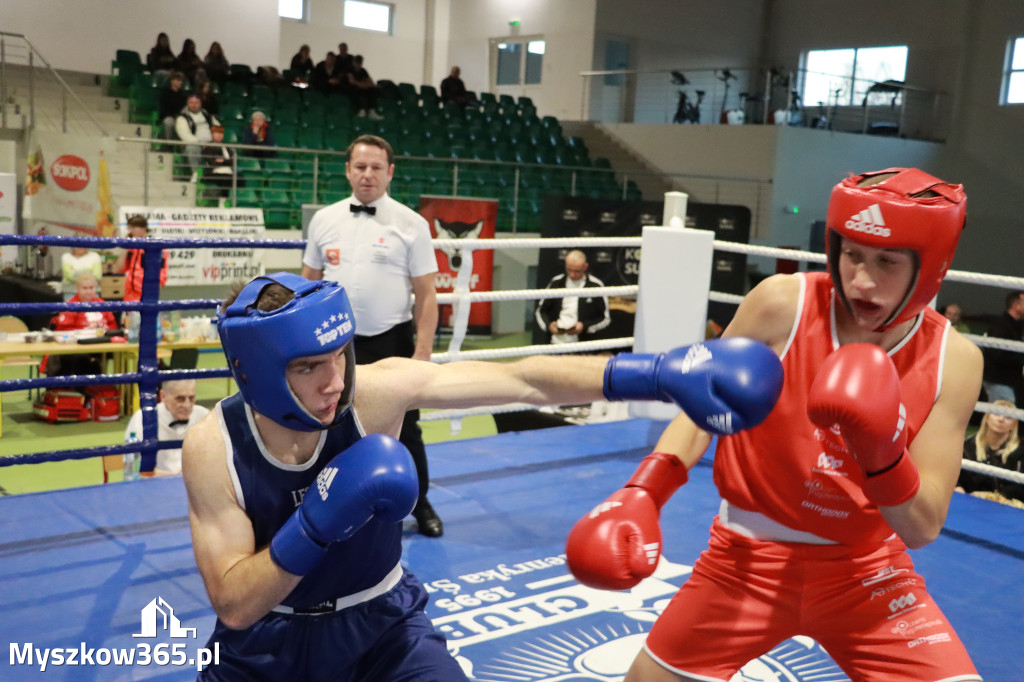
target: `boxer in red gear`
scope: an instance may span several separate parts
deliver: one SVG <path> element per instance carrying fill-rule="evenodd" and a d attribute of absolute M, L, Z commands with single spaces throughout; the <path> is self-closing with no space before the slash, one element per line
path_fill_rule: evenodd
<path fill-rule="evenodd" d="M 713 474 L 723 500 L 707 550 L 701 554 L 690 577 L 659 617 L 625 679 L 629 682 L 729 680 L 743 665 L 792 635 L 814 637 L 853 680 L 860 682 L 981 680 L 964 647 L 928 591 L 906 550 L 932 543 L 942 528 L 960 467 L 961 443 L 981 385 L 982 353 L 928 306 L 950 265 L 966 218 L 964 190 L 915 169 L 890 169 L 848 178 L 834 188 L 827 217 L 828 273 L 777 275 L 764 280 L 747 295 L 723 336 L 746 336 L 766 343 L 779 354 L 786 375 L 781 397 L 764 423 L 719 440 Z M 683 414 L 666 428 L 654 450 L 675 455 L 688 470 L 701 458 L 711 439 Z M 591 544 L 588 552 L 605 551 Z"/>

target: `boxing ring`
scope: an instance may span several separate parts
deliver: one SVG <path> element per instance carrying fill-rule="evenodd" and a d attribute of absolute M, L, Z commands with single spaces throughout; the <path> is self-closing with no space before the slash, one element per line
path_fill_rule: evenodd
<path fill-rule="evenodd" d="M 447 524 L 443 539 L 419 536 L 411 519 L 404 534 L 404 563 L 432 592 L 428 613 L 471 678 L 486 682 L 620 680 L 660 610 L 682 582 L 707 542 L 708 529 L 720 503 L 711 478 L 710 453 L 691 472 L 691 482 L 669 501 L 662 513 L 665 556 L 654 576 L 627 592 L 602 592 L 578 585 L 564 563 L 564 541 L 575 521 L 623 483 L 655 443 L 665 419 L 636 417 L 626 420 L 521 432 L 429 445 L 434 503 Z M 0 542 L 0 631 L 9 648 L 0 680 L 191 680 L 215 619 L 192 555 L 185 493 L 180 476 L 0 498 L 4 529 Z M 986 680 L 1022 680 L 1021 634 L 1024 622 L 1024 511 L 965 495 L 955 495 L 939 540 L 910 554 Z M 139 371 L 127 374 L 0 381 L 0 391 L 132 382 L 139 386 L 144 418 L 143 443 L 0 458 L 0 466 L 143 452 L 148 458 L 171 443 L 157 441 L 154 405 L 159 381 L 229 376 L 228 369 L 159 371 L 156 362 L 156 316 L 160 311 L 213 309 L 218 300 L 157 301 L 159 252 L 168 248 L 302 248 L 304 243 L 267 240 L 138 240 L 0 235 L 0 244 L 145 248 L 147 269 L 142 302 L 78 304 L 81 308 L 141 312 Z M 468 278 L 474 249 L 641 246 L 643 237 L 593 239 L 435 240 L 435 245 L 461 249 L 465 263 L 452 294 L 438 294 L 438 302 L 453 304 L 455 332 L 447 352 L 434 354 L 433 361 L 510 358 L 532 354 L 622 349 L 657 342 L 650 337 L 481 351 L 462 351 L 469 304 L 479 301 L 534 300 L 551 295 L 549 290 L 470 292 Z M 793 638 L 744 668 L 737 681 L 837 682 L 847 679 L 811 639 Z M 714 241 L 712 248 L 823 263 L 819 254 Z M 1024 279 L 950 271 L 947 280 L 1024 289 Z M 423 419 L 457 420 L 468 415 L 524 409 L 520 404 L 487 409 L 427 412 Z M 0 312 L 56 313 L 67 304 L 0 304 Z M 640 296 L 640 286 L 587 290 L 614 296 Z M 973 341 L 1024 352 L 1024 345 L 969 335 Z M 1024 413 L 979 402 L 978 412 L 1009 413 L 1022 420 Z M 738 304 L 740 296 L 708 291 L 707 300 Z M 1010 479 L 1015 475 L 980 464 L 970 467 Z"/>

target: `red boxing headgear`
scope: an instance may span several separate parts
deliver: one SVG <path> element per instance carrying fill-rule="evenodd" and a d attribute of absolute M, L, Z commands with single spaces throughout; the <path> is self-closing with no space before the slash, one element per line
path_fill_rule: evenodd
<path fill-rule="evenodd" d="M 916 273 L 905 297 L 879 330 L 883 330 L 917 316 L 934 298 L 951 263 L 966 219 L 966 196 L 961 185 L 947 183 L 917 169 L 892 168 L 847 178 L 833 188 L 827 213 L 826 236 L 829 270 L 837 293 L 844 306 L 850 310 L 842 285 L 838 267 L 842 237 L 868 247 L 911 250 L 915 254 Z M 867 179 L 884 174 L 895 174 L 875 184 L 858 186 Z"/>

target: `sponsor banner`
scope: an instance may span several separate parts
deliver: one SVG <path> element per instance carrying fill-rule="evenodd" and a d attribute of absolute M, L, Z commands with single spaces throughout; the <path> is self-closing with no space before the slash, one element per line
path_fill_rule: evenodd
<path fill-rule="evenodd" d="M 138 214 L 147 217 L 150 237 L 166 239 L 262 239 L 266 236 L 262 209 L 242 208 L 227 209 L 213 208 L 171 207 L 156 208 L 140 206 L 130 207 L 120 208 L 118 219 L 118 236 L 127 236 L 127 218 Z M 263 249 L 242 248 L 169 249 L 168 278 L 165 286 L 192 285 L 220 285 L 239 280 L 248 280 L 264 274 Z"/>
<path fill-rule="evenodd" d="M 494 239 L 498 204 L 495 200 L 466 198 L 423 196 L 420 201 L 420 212 L 430 225 L 432 237 L 439 239 Z M 458 248 L 436 249 L 438 268 L 436 287 L 438 293 L 449 293 L 453 291 L 456 279 L 463 265 L 463 256 Z M 472 253 L 472 271 L 470 282 L 470 291 L 491 291 L 493 284 L 493 268 L 494 254 L 492 250 L 482 250 Z M 468 331 L 472 333 L 489 334 L 491 325 L 491 302 L 472 303 L 468 323 Z M 451 331 L 452 305 L 440 305 L 440 322 L 441 330 Z"/>
<path fill-rule="evenodd" d="M 693 569 L 662 557 L 654 575 L 628 591 L 597 590 L 579 584 L 568 571 L 564 554 L 493 566 L 485 570 L 423 582 L 430 595 L 427 612 L 466 674 L 479 682 L 507 682 L 512 679 L 539 682 L 604 682 L 622 680 L 653 624 Z M 848 678 L 813 639 L 801 636 L 787 640 L 746 666 L 732 678 L 732 682 L 848 682 Z"/>
<path fill-rule="evenodd" d="M 23 215 L 25 219 L 50 222 L 93 235 L 107 237 L 114 235 L 111 181 L 104 151 L 112 148 L 113 142 L 111 138 L 81 137 L 44 131 L 34 131 L 30 139 L 28 149 Z"/>
<path fill-rule="evenodd" d="M 0 173 L 0 234 L 16 234 L 16 225 L 17 187 L 15 174 Z M 7 245 L 0 248 L 0 265 L 7 264 L 12 264 L 16 261 L 18 249 L 17 245 Z"/>

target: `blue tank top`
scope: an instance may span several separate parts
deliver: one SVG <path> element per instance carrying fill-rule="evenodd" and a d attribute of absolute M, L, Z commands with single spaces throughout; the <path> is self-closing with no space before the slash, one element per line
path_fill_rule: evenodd
<path fill-rule="evenodd" d="M 238 502 L 253 523 L 256 550 L 262 550 L 299 505 L 307 489 L 330 461 L 362 437 L 361 429 L 351 409 L 339 425 L 323 432 L 313 456 L 303 465 L 285 464 L 272 457 L 266 450 L 254 424 L 252 412 L 238 393 L 219 402 L 216 411 L 228 454 L 228 463 Z M 372 519 L 348 540 L 330 545 L 325 559 L 299 583 L 281 604 L 298 609 L 311 608 L 326 601 L 362 591 L 380 583 L 400 560 L 402 523 L 382 523 Z"/>

